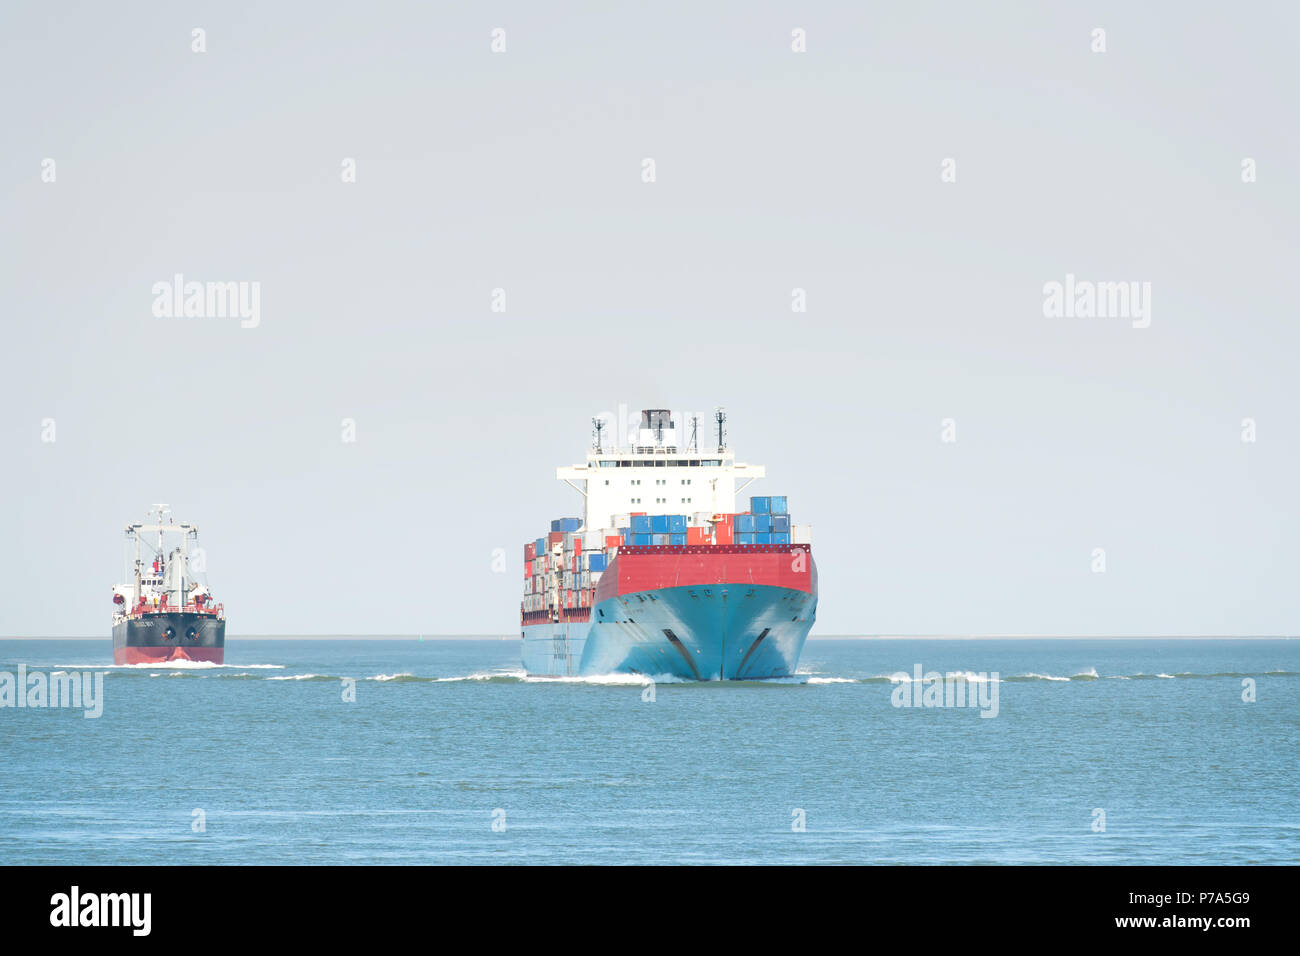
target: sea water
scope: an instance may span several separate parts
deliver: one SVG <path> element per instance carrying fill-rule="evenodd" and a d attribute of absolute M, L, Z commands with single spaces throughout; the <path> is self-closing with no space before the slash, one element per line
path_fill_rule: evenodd
<path fill-rule="evenodd" d="M 796 678 L 774 682 L 679 683 L 628 675 L 586 679 L 530 679 L 520 669 L 518 640 L 253 640 L 230 638 L 225 665 L 111 667 L 110 641 L 0 641 L 0 672 L 103 672 L 102 714 L 65 707 L 0 707 L 0 864 L 815 863 L 946 864 L 1125 863 L 1300 863 L 1300 640 L 811 640 Z M 925 706 L 909 686 L 919 668 L 967 685 L 966 706 Z"/>

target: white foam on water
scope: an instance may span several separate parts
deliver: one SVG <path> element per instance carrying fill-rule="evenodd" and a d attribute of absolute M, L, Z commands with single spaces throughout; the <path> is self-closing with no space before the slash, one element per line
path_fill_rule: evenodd
<path fill-rule="evenodd" d="M 814 684 L 858 683 L 857 679 L 837 677 L 807 676 L 801 683 Z M 797 677 L 803 675 L 796 675 Z"/>
<path fill-rule="evenodd" d="M 133 664 L 114 664 L 94 663 L 82 664 L 26 665 L 30 668 L 56 667 L 69 669 L 90 670 L 151 671 L 161 669 L 199 670 L 218 669 L 283 669 L 287 665 L 279 664 L 222 664 L 206 661 L 176 660 L 174 661 L 164 661 L 144 662 Z"/>
<path fill-rule="evenodd" d="M 265 678 L 265 680 L 271 681 L 300 680 L 325 678 L 327 675 L 312 674 L 307 674 L 275 676 Z"/>
<path fill-rule="evenodd" d="M 435 678 L 433 682 L 487 681 L 501 679 L 524 680 L 527 676 L 526 672 L 521 669 L 517 670 L 486 672 L 477 672 L 467 675 L 449 677 Z"/>
<path fill-rule="evenodd" d="M 971 683 L 1001 682 L 1000 678 L 991 677 L 986 673 L 976 673 L 968 671 L 961 671 L 959 672 L 941 672 L 944 679 L 959 679 Z"/>
<path fill-rule="evenodd" d="M 968 671 L 937 671 L 941 681 L 954 680 L 961 680 L 971 683 L 1003 682 L 1001 678 L 993 678 L 986 674 L 979 674 Z M 886 675 L 881 675 L 868 679 L 873 681 L 886 680 L 894 684 L 914 682 L 913 675 L 901 671 Z M 928 676 L 933 672 L 927 671 L 922 678 L 922 683 L 929 683 L 934 681 Z"/>
<path fill-rule="evenodd" d="M 365 679 L 377 681 L 389 681 L 404 678 L 411 678 L 416 676 L 409 672 L 400 672 L 400 673 L 376 675 Z"/>
<path fill-rule="evenodd" d="M 548 682 L 601 685 L 643 686 L 651 683 L 687 683 L 691 681 L 672 675 L 655 675 L 651 676 L 623 673 L 612 673 L 600 675 L 574 676 L 542 676 L 526 675 L 521 679 L 526 683 Z"/>

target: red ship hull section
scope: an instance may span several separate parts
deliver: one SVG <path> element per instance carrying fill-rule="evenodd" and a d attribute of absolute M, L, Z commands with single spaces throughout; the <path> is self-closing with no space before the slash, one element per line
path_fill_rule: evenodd
<path fill-rule="evenodd" d="M 155 664 L 179 661 L 199 661 L 220 664 L 224 663 L 224 647 L 214 647 L 152 646 L 148 647 L 128 646 L 114 649 L 114 663 L 118 665 L 137 664 Z"/>
<path fill-rule="evenodd" d="M 596 587 L 595 605 L 615 596 L 684 586 L 761 585 L 815 593 L 816 575 L 809 545 L 690 545 L 684 546 L 624 546 L 619 548 L 614 560 Z"/>

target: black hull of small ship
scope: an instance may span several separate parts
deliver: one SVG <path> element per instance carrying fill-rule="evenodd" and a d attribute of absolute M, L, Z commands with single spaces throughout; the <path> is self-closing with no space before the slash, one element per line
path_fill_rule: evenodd
<path fill-rule="evenodd" d="M 113 626 L 114 664 L 147 664 L 186 660 L 224 664 L 225 621 L 210 614 L 177 611 L 153 613 L 119 622 Z"/>

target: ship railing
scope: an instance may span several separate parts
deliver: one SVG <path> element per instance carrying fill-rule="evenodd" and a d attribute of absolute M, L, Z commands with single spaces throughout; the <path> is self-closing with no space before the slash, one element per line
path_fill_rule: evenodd
<path fill-rule="evenodd" d="M 142 616 L 146 613 L 183 613 L 198 614 L 224 618 L 224 606 L 220 604 L 198 604 L 172 605 L 171 604 L 141 604 L 132 609 L 127 615 L 134 618 Z"/>

